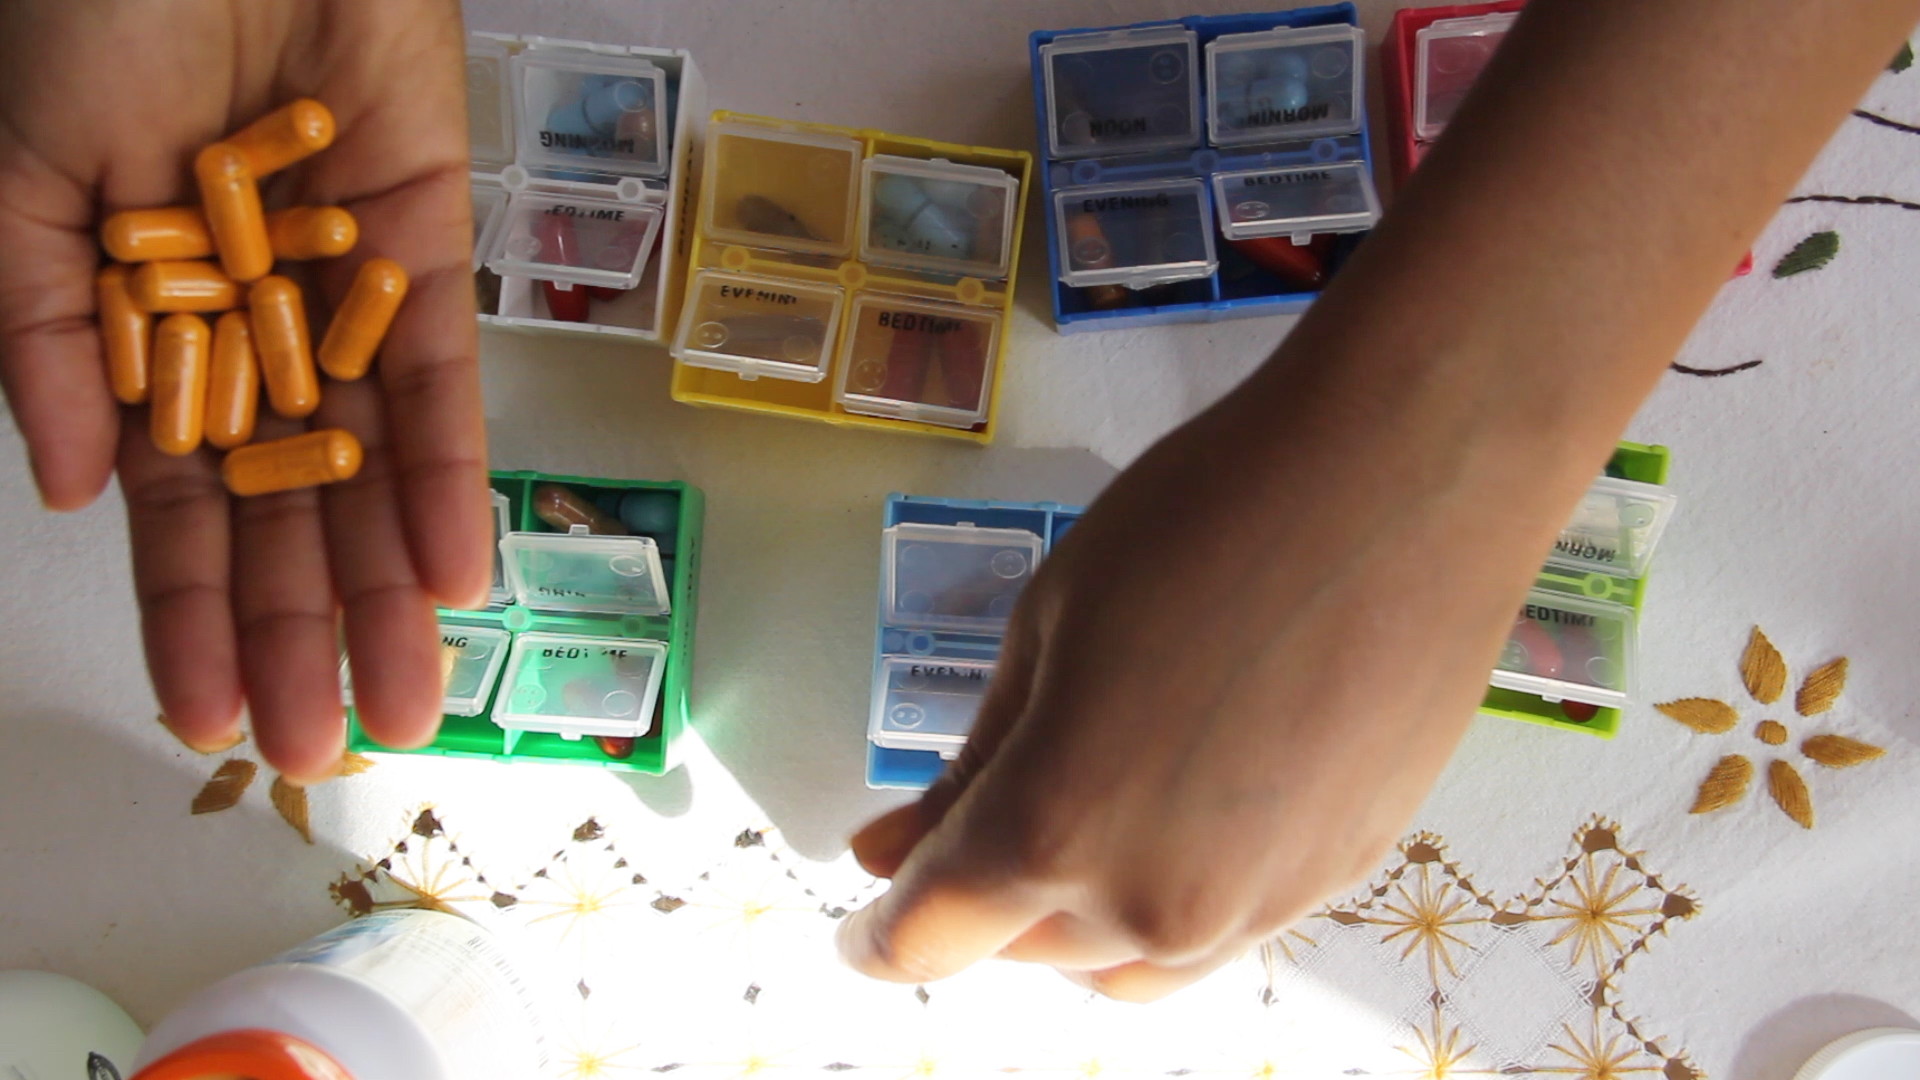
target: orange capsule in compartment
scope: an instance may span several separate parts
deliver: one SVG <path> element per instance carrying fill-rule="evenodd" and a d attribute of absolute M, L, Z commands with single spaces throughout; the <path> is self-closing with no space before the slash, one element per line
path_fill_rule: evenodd
<path fill-rule="evenodd" d="M 275 259 L 294 261 L 340 256 L 351 250 L 358 240 L 357 222 L 349 212 L 339 207 L 295 207 L 267 213 L 266 224 L 271 248 Z"/>
<path fill-rule="evenodd" d="M 164 453 L 176 456 L 191 454 L 202 442 L 208 380 L 211 333 L 205 321 L 196 315 L 181 313 L 171 315 L 159 324 L 155 337 L 153 383 L 150 413 L 150 433 L 154 445 Z"/>
<path fill-rule="evenodd" d="M 363 456 L 362 446 L 351 433 L 340 429 L 325 429 L 295 436 L 241 447 L 228 454 L 222 466 L 223 478 L 231 494 L 245 497 L 306 488 L 349 479 L 359 471 Z"/>
<path fill-rule="evenodd" d="M 144 403 L 150 394 L 152 317 L 133 300 L 128 288 L 129 268 L 113 264 L 101 270 L 96 279 L 97 311 L 112 392 L 121 403 L 132 405 Z"/>
<path fill-rule="evenodd" d="M 273 256 L 255 176 L 241 152 L 228 143 L 216 143 L 204 148 L 195 159 L 195 171 L 204 210 L 224 271 L 235 280 L 247 283 L 256 280 L 271 272 Z"/>
<path fill-rule="evenodd" d="M 101 242 L 109 255 L 120 262 L 137 263 L 161 260 L 197 260 L 212 256 L 215 250 L 212 235 L 202 211 L 196 207 L 164 207 L 122 211 L 110 216 L 101 226 Z"/>
<path fill-rule="evenodd" d="M 131 271 L 128 281 L 128 290 L 134 302 L 149 312 L 214 312 L 230 310 L 241 305 L 241 287 L 213 263 L 201 261 L 160 261 L 146 263 Z"/>
<path fill-rule="evenodd" d="M 206 406 L 205 439 L 214 447 L 227 450 L 243 445 L 251 439 L 255 427 L 260 376 L 248 316 L 238 311 L 225 313 L 215 324 Z"/>
<path fill-rule="evenodd" d="M 253 341 L 271 407 L 281 416 L 299 418 L 311 414 L 320 402 L 320 389 L 312 355 L 301 290 L 291 280 L 278 275 L 266 277 L 253 286 L 249 298 Z"/>
<path fill-rule="evenodd" d="M 532 491 L 532 510 L 541 521 L 558 531 L 567 532 L 575 525 L 586 526 L 589 533 L 599 535 L 628 535 L 629 531 L 620 520 L 610 517 L 598 509 L 591 500 L 568 488 L 557 484 L 541 484 Z"/>
<path fill-rule="evenodd" d="M 317 100 L 302 98 L 266 115 L 227 139 L 226 143 L 239 152 L 252 176 L 259 178 L 292 164 L 329 146 L 335 135 L 335 119 L 329 110 Z"/>
<path fill-rule="evenodd" d="M 362 377 L 373 362 L 381 343 L 407 292 L 409 278 L 398 264 L 389 259 L 373 258 L 362 264 L 331 322 L 319 348 L 318 363 L 331 378 L 348 381 Z"/>

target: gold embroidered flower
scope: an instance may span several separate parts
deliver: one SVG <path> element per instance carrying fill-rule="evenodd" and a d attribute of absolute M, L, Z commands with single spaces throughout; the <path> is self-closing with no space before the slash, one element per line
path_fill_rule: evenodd
<path fill-rule="evenodd" d="M 1779 652 L 1756 625 L 1740 661 L 1742 680 L 1750 696 L 1761 706 L 1770 706 L 1782 699 L 1788 680 L 1787 665 Z M 1709 813 L 1743 800 L 1754 780 L 1754 763 L 1742 754 L 1728 754 L 1716 762 L 1700 785 L 1690 814 Z M 1802 827 L 1810 830 L 1815 822 L 1811 794 L 1801 774 L 1790 761 L 1776 757 L 1767 764 L 1768 791 L 1777 808 Z M 1809 672 L 1794 695 L 1794 710 L 1802 720 L 1831 710 L 1845 688 L 1849 660 L 1842 656 Z M 1731 732 L 1741 719 L 1735 706 L 1711 698 L 1686 698 L 1655 705 L 1660 712 L 1699 733 L 1716 735 Z M 1841 735 L 1821 733 L 1804 738 L 1798 749 L 1806 758 L 1829 768 L 1849 768 L 1883 756 L 1882 748 Z M 1785 723 L 1769 718 L 1760 720 L 1753 729 L 1753 736 L 1768 747 L 1785 746 L 1792 734 Z"/>

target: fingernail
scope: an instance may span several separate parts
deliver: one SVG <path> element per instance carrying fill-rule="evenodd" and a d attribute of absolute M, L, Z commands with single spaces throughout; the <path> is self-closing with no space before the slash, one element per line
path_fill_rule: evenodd
<path fill-rule="evenodd" d="M 280 777 L 290 785 L 302 788 L 316 787 L 339 777 L 345 771 L 346 759 L 343 751 L 342 756 L 321 772 L 311 776 L 297 776 L 283 772 Z"/>
<path fill-rule="evenodd" d="M 163 728 L 186 748 L 202 755 L 213 755 L 227 752 L 246 740 L 245 731 L 236 729 L 227 740 L 199 744 L 195 744 L 173 728 L 164 713 L 157 713 L 156 720 Z"/>
<path fill-rule="evenodd" d="M 924 830 L 918 818 L 917 807 L 902 807 L 884 814 L 870 822 L 854 834 L 849 844 L 854 850 L 892 853 L 902 846 L 912 843 Z"/>

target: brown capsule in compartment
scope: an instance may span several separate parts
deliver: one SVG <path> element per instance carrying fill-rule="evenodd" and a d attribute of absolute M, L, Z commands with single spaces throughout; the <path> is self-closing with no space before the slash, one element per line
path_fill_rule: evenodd
<path fill-rule="evenodd" d="M 133 298 L 128 287 L 131 272 L 126 266 L 112 265 L 102 269 L 96 277 L 97 316 L 112 390 L 117 400 L 128 405 L 142 404 L 148 399 L 151 376 L 152 318 Z"/>
<path fill-rule="evenodd" d="M 348 382 L 362 377 L 371 365 L 407 291 L 408 278 L 404 270 L 391 259 L 373 258 L 363 263 L 328 327 L 317 354 L 320 366 L 332 378 Z"/>
<path fill-rule="evenodd" d="M 238 282 L 252 282 L 271 272 L 273 257 L 255 174 L 249 169 L 243 154 L 232 145 L 217 142 L 203 149 L 195 159 L 195 171 L 204 210 L 224 271 Z"/>
<path fill-rule="evenodd" d="M 229 450 L 246 444 L 251 438 L 255 427 L 260 377 L 248 315 L 235 311 L 222 315 L 215 325 L 206 405 L 205 436 L 207 442 L 218 449 Z"/>
<path fill-rule="evenodd" d="M 620 521 L 605 514 L 587 498 L 568 488 L 557 484 L 542 484 L 535 487 L 532 494 L 532 509 L 540 520 L 559 532 L 569 532 L 574 525 L 585 525 L 589 533 L 599 535 L 629 535 L 629 531 Z"/>
<path fill-rule="evenodd" d="M 134 302 L 146 311 L 167 313 L 178 312 L 208 313 L 229 310 L 241 305 L 241 287 L 213 263 L 202 261 L 160 261 L 146 263 L 131 271 L 128 281 L 128 290 Z"/>
<path fill-rule="evenodd" d="M 121 211 L 108 217 L 101 227 L 101 242 L 109 255 L 120 262 L 137 263 L 165 260 L 193 260 L 206 258 L 214 254 L 213 240 L 204 215 L 198 207 L 178 206 Z"/>
<path fill-rule="evenodd" d="M 211 333 L 205 321 L 195 314 L 177 313 L 161 321 L 155 333 L 153 383 L 150 408 L 150 435 L 155 446 L 165 454 L 179 456 L 192 453 L 202 442 L 208 382 Z"/>
<path fill-rule="evenodd" d="M 316 100 L 303 97 L 260 118 L 224 141 L 237 151 L 254 177 L 263 177 L 326 148 L 334 139 L 336 124 L 330 110 Z"/>
<path fill-rule="evenodd" d="M 320 402 L 320 390 L 311 350 L 303 299 L 298 286 L 283 276 L 267 276 L 253 286 L 249 296 L 253 341 L 271 406 L 281 417 L 300 418 L 311 414 Z"/>
<path fill-rule="evenodd" d="M 358 473 L 363 457 L 362 444 L 350 433 L 341 429 L 325 429 L 282 439 L 245 446 L 228 453 L 222 468 L 223 478 L 230 492 L 244 497 L 305 488 L 346 480 Z"/>
<path fill-rule="evenodd" d="M 266 220 L 269 240 L 275 259 L 301 261 L 344 255 L 354 247 L 358 238 L 357 222 L 349 212 L 339 207 L 316 206 L 291 208 L 267 213 Z"/>

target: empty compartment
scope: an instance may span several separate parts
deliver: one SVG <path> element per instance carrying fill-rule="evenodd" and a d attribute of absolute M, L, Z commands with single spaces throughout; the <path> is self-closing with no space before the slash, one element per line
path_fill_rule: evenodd
<path fill-rule="evenodd" d="M 1638 578 L 1645 575 L 1654 550 L 1677 504 L 1677 498 L 1660 486 L 1603 476 L 1594 482 L 1557 538 L 1547 563 L 1554 565 Z"/>
<path fill-rule="evenodd" d="M 546 611 L 616 614 L 663 615 L 671 611 L 671 584 L 665 577 L 655 541 L 651 537 L 591 535 L 583 532 L 569 534 L 520 532 L 509 533 L 500 544 L 509 582 L 517 602 L 526 607 Z"/>
<path fill-rule="evenodd" d="M 654 640 L 590 637 L 528 631 L 516 637 L 492 714 L 493 721 L 502 728 L 553 733 L 569 738 L 600 735 L 640 737 L 650 729 L 668 654 L 667 645 Z"/>
<path fill-rule="evenodd" d="M 1535 590 L 1518 614 L 1490 681 L 1493 686 L 1537 695 L 1548 702 L 1573 701 L 1604 707 L 1623 707 L 1630 699 L 1636 662 L 1634 612 L 1625 606 Z"/>
<path fill-rule="evenodd" d="M 1062 283 L 1077 287 L 1120 285 L 1137 290 L 1160 284 L 1207 277 L 1217 268 L 1212 212 L 1203 180 L 1174 179 L 1133 183 L 1116 183 L 1064 189 L 1054 195 Z"/>
<path fill-rule="evenodd" d="M 947 275 L 999 280 L 1008 276 L 1012 259 L 1011 242 L 1019 188 L 1018 179 L 998 169 L 878 154 L 863 163 L 863 212 L 860 223 L 860 256 L 865 261 Z"/>
<path fill-rule="evenodd" d="M 503 42 L 471 35 L 467 39 L 465 72 L 471 161 L 478 165 L 496 169 L 513 163 L 515 150 L 513 95 L 511 90 L 510 51 Z"/>
<path fill-rule="evenodd" d="M 1225 35 L 1208 43 L 1209 131 L 1212 142 L 1224 146 L 1294 141 L 1359 131 L 1364 107 L 1364 35 L 1359 27 L 1342 24 Z"/>
<path fill-rule="evenodd" d="M 861 143 L 848 137 L 735 120 L 713 123 L 708 129 L 702 212 L 703 229 L 709 238 L 752 246 L 844 257 L 853 252 Z"/>
<path fill-rule="evenodd" d="M 514 595 L 507 579 L 500 543 L 509 532 L 513 531 L 511 516 L 511 501 L 507 495 L 496 490 L 490 492 L 494 521 L 494 532 L 492 552 L 493 577 L 488 600 L 489 606 L 499 606 L 508 603 Z"/>
<path fill-rule="evenodd" d="M 1022 589 L 1031 578 L 1043 550 L 1040 536 L 1027 530 L 977 528 L 969 525 L 931 525 L 902 523 L 886 530 L 883 538 L 884 622 L 890 626 L 975 632 L 1002 632 Z"/>
<path fill-rule="evenodd" d="M 1200 144 L 1196 35 L 1177 25 L 1060 36 L 1041 48 L 1049 121 L 1046 136 L 1051 157 L 1061 158 L 1142 153 L 1151 150 L 1188 148 Z"/>
<path fill-rule="evenodd" d="M 1416 32 L 1415 51 L 1414 122 L 1416 137 L 1432 141 L 1443 131 L 1516 18 L 1515 12 L 1438 20 Z"/>
<path fill-rule="evenodd" d="M 849 412 L 911 420 L 967 429 L 985 420 L 992 397 L 991 391 L 1001 318 L 996 311 L 878 293 L 860 293 L 852 301 L 834 398 Z"/>
<path fill-rule="evenodd" d="M 949 758 L 956 757 L 971 731 L 994 671 L 994 663 L 918 657 L 883 657 L 876 681 L 869 730 L 870 741 L 885 748 L 933 750 Z"/>
<path fill-rule="evenodd" d="M 826 377 L 841 311 L 843 292 L 839 287 L 810 285 L 791 280 L 703 270 L 695 276 L 672 350 L 673 355 L 684 363 L 734 372 L 744 379 L 765 377 L 817 383 Z"/>
<path fill-rule="evenodd" d="M 528 167 L 640 176 L 664 176 L 670 164 L 666 72 L 646 60 L 567 50 L 545 50 L 535 47 L 515 56 L 512 63 L 519 109 L 518 130 L 519 164 Z"/>
<path fill-rule="evenodd" d="M 506 659 L 511 635 L 505 630 L 492 627 L 465 625 L 443 621 L 440 625 L 441 661 L 445 684 L 442 713 L 449 716 L 470 717 L 482 713 L 491 697 L 502 666 Z M 343 704 L 351 708 L 355 703 L 350 663 L 343 655 L 340 665 L 341 695 Z"/>
<path fill-rule="evenodd" d="M 1364 231 L 1375 225 L 1382 211 L 1366 163 L 1355 161 L 1274 169 L 1257 169 L 1215 173 L 1213 183 L 1222 234 L 1233 240 L 1287 235 L 1304 243 L 1312 235 Z"/>

